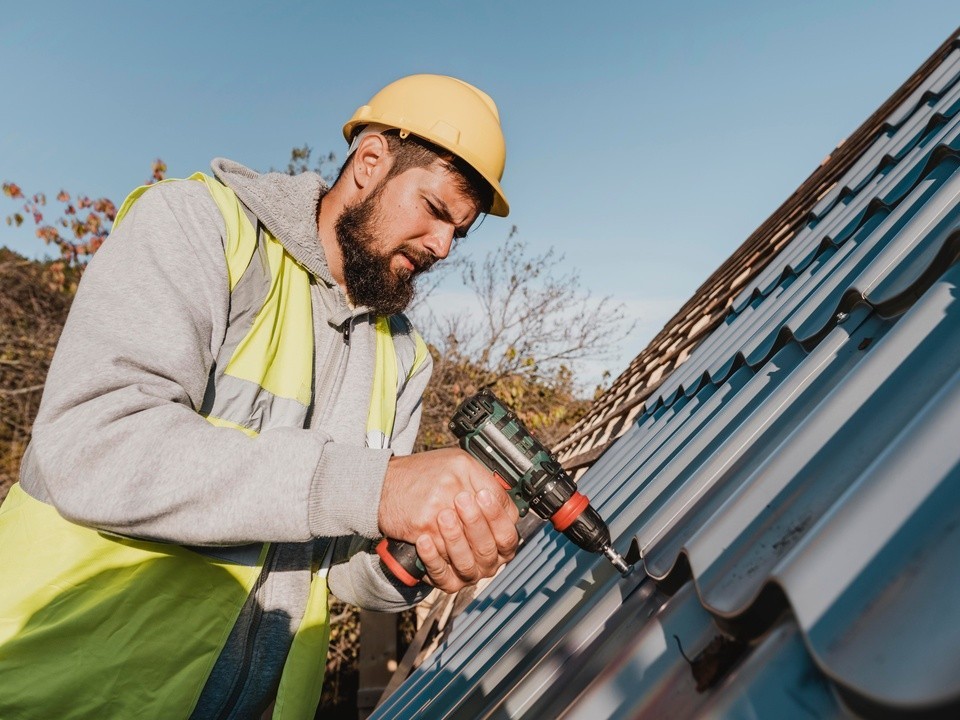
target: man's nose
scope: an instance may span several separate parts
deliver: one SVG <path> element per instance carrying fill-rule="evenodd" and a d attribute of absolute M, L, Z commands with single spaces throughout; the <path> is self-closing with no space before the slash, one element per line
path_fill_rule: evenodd
<path fill-rule="evenodd" d="M 436 227 L 426 238 L 423 244 L 425 248 L 438 259 L 445 259 L 449 254 L 453 241 L 454 229 L 452 225 L 445 223 Z"/>

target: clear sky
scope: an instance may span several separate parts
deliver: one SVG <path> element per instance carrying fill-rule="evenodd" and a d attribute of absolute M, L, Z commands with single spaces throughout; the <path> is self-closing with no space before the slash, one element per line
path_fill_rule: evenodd
<path fill-rule="evenodd" d="M 162 2 L 34 2 L 0 4 L 0 62 L 5 79 L 0 106 L 0 180 L 16 181 L 26 192 L 67 190 L 116 200 L 147 179 L 152 159 L 162 157 L 174 178 L 207 167 L 212 156 L 227 156 L 260 170 L 285 166 L 291 148 L 307 143 L 318 151 L 342 152 L 341 124 L 380 87 L 405 73 L 432 72 L 457 75 L 490 93 L 499 106 L 509 145 L 504 185 L 513 209 L 508 222 L 490 217 L 467 242 L 468 249 L 503 239 L 513 223 L 535 252 L 554 245 L 580 272 L 584 289 L 625 302 L 641 324 L 609 367 L 615 376 L 711 272 L 960 24 L 957 1 L 662 2 L 448 1 L 284 2 L 169 0 Z M 30 230 L 15 232 L 0 224 L 0 243 L 31 255 L 42 253 Z M 15 208 L 9 201 L 0 203 L 0 218 Z"/>

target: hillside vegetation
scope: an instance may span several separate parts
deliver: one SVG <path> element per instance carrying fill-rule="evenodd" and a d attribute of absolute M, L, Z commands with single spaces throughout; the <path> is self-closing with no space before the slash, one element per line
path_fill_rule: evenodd
<path fill-rule="evenodd" d="M 31 425 L 38 409 L 45 377 L 73 296 L 72 292 L 55 275 L 61 267 L 28 259 L 0 246 L 0 498 L 5 497 L 10 486 L 16 481 L 20 459 L 29 439 Z"/>

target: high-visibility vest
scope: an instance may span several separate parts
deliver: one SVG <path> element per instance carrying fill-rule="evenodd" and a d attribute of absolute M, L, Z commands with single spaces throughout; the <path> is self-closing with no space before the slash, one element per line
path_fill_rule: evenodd
<path fill-rule="evenodd" d="M 34 499 L 15 484 L 0 510 L 0 566 L 7 579 L 0 592 L 0 717 L 34 717 L 38 707 L 54 711 L 57 718 L 118 717 L 188 718 L 246 600 L 258 581 L 270 544 L 264 544 L 255 562 L 228 561 L 175 545 L 124 538 L 67 522 L 51 506 Z M 209 176 L 198 173 L 188 179 L 204 182 L 225 219 L 225 252 L 233 307 L 259 303 L 259 310 L 229 328 L 201 412 L 210 423 L 254 435 L 273 427 L 304 427 L 312 399 L 313 363 L 313 325 L 309 275 L 268 231 L 255 228 L 233 191 Z M 315 573 L 304 614 L 282 672 L 273 718 L 312 718 L 320 698 L 329 632 L 325 572 Z M 412 328 L 391 332 L 405 318 L 376 318 L 377 353 L 367 428 L 367 445 L 387 448 L 392 434 L 399 388 L 426 360 L 426 346 Z M 134 202 L 151 186 L 136 189 L 121 206 L 114 228 Z M 95 672 L 77 672 L 80 666 L 96 668 Z"/>

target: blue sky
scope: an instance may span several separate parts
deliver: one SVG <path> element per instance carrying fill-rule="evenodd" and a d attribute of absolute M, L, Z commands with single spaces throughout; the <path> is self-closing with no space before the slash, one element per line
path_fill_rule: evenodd
<path fill-rule="evenodd" d="M 307 143 L 318 151 L 342 151 L 341 125 L 374 91 L 397 77 L 417 71 L 457 75 L 488 91 L 500 107 L 509 144 L 504 185 L 513 210 L 508 221 L 491 218 L 466 242 L 475 250 L 505 237 L 512 223 L 536 252 L 554 246 L 580 271 L 584 289 L 624 302 L 641 323 L 608 366 L 616 375 L 708 275 L 960 24 L 957 2 L 643 2 L 418 2 L 162 2 L 45 2 L 6 4 L 0 12 L 0 62 L 6 77 L 0 114 L 0 180 L 14 180 L 29 192 L 66 190 L 118 200 L 148 177 L 151 160 L 162 156 L 172 176 L 185 176 L 221 154 L 261 170 L 284 166 L 292 147 Z M 34 256 L 41 250 L 29 231 L 14 232 L 0 224 L 0 243 Z M 0 217 L 15 208 L 4 201 Z"/>

